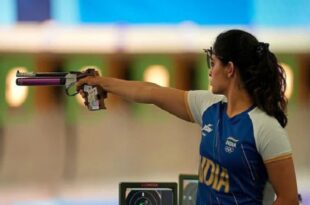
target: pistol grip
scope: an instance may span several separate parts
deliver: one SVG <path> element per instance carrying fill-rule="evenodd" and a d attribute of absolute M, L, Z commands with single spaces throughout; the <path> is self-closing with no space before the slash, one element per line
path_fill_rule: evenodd
<path fill-rule="evenodd" d="M 97 88 L 98 94 L 99 105 L 99 109 L 106 109 L 105 103 L 104 101 L 107 97 L 107 91 L 103 90 L 100 86 L 94 86 Z"/>
<path fill-rule="evenodd" d="M 85 105 L 87 105 L 88 109 L 92 111 L 103 109 L 106 109 L 105 102 L 104 104 L 104 99 L 107 98 L 107 92 L 104 90 L 99 86 L 91 86 L 86 84 L 81 87 L 83 87 L 83 91 L 85 94 Z"/>

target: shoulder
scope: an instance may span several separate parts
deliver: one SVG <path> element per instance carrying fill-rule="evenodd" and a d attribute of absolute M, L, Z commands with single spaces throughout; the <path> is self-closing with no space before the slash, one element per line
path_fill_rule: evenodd
<path fill-rule="evenodd" d="M 204 90 L 197 90 L 193 91 L 189 91 L 187 92 L 187 96 L 189 101 L 192 101 L 201 105 L 208 106 L 209 106 L 215 103 L 222 101 L 226 101 L 226 100 L 225 96 L 221 95 L 213 94 L 212 92 Z"/>
<path fill-rule="evenodd" d="M 191 119 L 199 124 L 203 123 L 202 122 L 202 116 L 205 111 L 211 106 L 222 101 L 226 101 L 225 97 L 226 96 L 213 94 L 212 92 L 204 90 L 196 90 L 194 91 L 187 91 L 186 94 L 186 98 L 185 102 L 188 109 L 188 112 Z"/>
<path fill-rule="evenodd" d="M 284 134 L 286 131 L 274 117 L 270 116 L 260 109 L 259 108 L 255 108 L 250 112 L 249 113 L 250 118 L 252 122 L 254 130 L 256 133 L 257 134 L 266 134 L 270 132 L 275 134 L 275 133 L 279 132 Z"/>
<path fill-rule="evenodd" d="M 268 115 L 263 111 L 258 108 L 254 108 L 249 114 L 253 127 L 254 137 L 256 145 L 258 151 L 261 155 L 264 161 L 267 162 L 271 160 L 280 159 L 281 157 L 285 157 L 291 154 L 291 148 L 287 132 L 274 117 Z"/>

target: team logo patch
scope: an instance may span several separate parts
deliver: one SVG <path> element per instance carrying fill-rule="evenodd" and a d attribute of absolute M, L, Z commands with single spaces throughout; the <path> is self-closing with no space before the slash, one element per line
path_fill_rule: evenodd
<path fill-rule="evenodd" d="M 213 125 L 211 124 L 206 124 L 208 125 L 204 125 L 204 127 L 202 129 L 202 135 L 204 136 L 207 134 L 205 132 L 209 133 L 213 131 L 213 127 L 212 129 Z"/>
<path fill-rule="evenodd" d="M 227 153 L 231 153 L 234 152 L 235 149 L 237 145 L 237 142 L 240 141 L 236 139 L 230 136 L 231 137 L 228 137 L 225 143 L 225 150 Z"/>

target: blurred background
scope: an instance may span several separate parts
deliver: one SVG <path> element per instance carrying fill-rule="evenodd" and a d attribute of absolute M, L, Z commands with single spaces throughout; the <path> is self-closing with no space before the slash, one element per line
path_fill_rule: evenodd
<path fill-rule="evenodd" d="M 230 1 L 194 0 L 190 1 L 180 0 L 143 0 L 0 0 L 0 204 L 21 205 L 46 204 L 50 205 L 93 204 L 118 205 L 118 184 L 123 181 L 152 181 L 177 182 L 179 174 L 196 174 L 198 166 L 198 149 L 200 138 L 200 130 L 198 126 L 178 119 L 151 105 L 140 105 L 125 101 L 111 94 L 106 101 L 107 111 L 90 112 L 83 106 L 80 98 L 66 96 L 62 87 L 15 87 L 15 75 L 17 70 L 33 72 L 81 70 L 91 66 L 97 69 L 104 75 L 131 80 L 142 80 L 186 90 L 197 89 L 208 89 L 208 73 L 204 55 L 201 49 L 210 47 L 218 33 L 231 28 L 244 29 L 256 35 L 260 41 L 269 42 L 270 47 L 286 70 L 287 76 L 289 105 L 288 110 L 289 123 L 287 128 L 293 148 L 299 191 L 302 195 L 305 204 L 310 204 L 310 155 L 309 151 L 310 113 L 310 0 L 240 0 Z"/>

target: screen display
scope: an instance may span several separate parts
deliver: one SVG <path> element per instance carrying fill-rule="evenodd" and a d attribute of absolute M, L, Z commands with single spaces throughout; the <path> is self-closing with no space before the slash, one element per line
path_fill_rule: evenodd
<path fill-rule="evenodd" d="M 120 183 L 120 197 L 121 205 L 177 205 L 177 195 L 176 197 L 177 189 L 177 183 Z"/>
<path fill-rule="evenodd" d="M 180 205 L 196 205 L 196 198 L 198 183 L 198 176 L 194 175 L 180 175 L 179 180 L 180 190 L 179 194 L 180 194 L 179 198 L 180 202 Z"/>
<path fill-rule="evenodd" d="M 172 205 L 173 203 L 173 193 L 172 189 L 168 189 L 162 188 L 164 189 L 158 188 L 152 189 L 144 188 L 146 189 L 140 188 L 138 189 L 134 188 L 130 188 L 126 190 L 126 205 Z"/>

